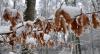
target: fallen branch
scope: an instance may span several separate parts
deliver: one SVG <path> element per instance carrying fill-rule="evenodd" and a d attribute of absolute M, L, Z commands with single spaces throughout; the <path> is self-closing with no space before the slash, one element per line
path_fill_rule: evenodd
<path fill-rule="evenodd" d="M 8 35 L 14 32 L 12 31 L 5 33 L 0 33 L 0 35 Z"/>
<path fill-rule="evenodd" d="M 0 35 L 8 35 L 14 32 L 12 31 L 11 31 L 4 33 L 0 33 Z M 24 26 L 25 25 L 22 25 L 18 27 L 16 28 L 18 29 Z"/>

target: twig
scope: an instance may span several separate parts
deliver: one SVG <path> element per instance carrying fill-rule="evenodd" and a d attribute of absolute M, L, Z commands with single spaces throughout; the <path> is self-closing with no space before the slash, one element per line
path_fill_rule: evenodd
<path fill-rule="evenodd" d="M 12 30 L 11 32 L 5 33 L 0 33 L 0 35 L 7 35 L 13 33 Z"/>
<path fill-rule="evenodd" d="M 60 8 L 58 9 L 62 9 L 61 8 L 64 3 L 63 1 L 60 5 Z"/>
<path fill-rule="evenodd" d="M 92 2 L 93 8 L 94 6 L 94 11 L 96 11 L 96 8 L 94 3 L 93 0 L 91 0 Z"/>
<path fill-rule="evenodd" d="M 16 28 L 18 29 L 24 26 L 25 25 L 22 25 L 18 27 Z"/>
<path fill-rule="evenodd" d="M 96 13 L 100 13 L 100 11 L 96 11 L 88 13 L 83 13 L 85 14 L 89 14 Z M 80 14 L 78 15 L 74 16 L 76 17 L 82 15 Z"/>

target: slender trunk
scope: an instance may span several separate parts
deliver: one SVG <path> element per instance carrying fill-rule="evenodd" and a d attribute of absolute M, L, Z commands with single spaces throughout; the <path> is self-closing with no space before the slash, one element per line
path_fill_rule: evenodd
<path fill-rule="evenodd" d="M 75 36 L 72 32 L 71 34 L 73 34 L 71 40 L 72 38 L 73 43 L 75 46 L 72 50 L 72 54 L 81 54 L 81 47 L 80 42 L 80 38 Z"/>
<path fill-rule="evenodd" d="M 16 2 L 17 1 L 14 1 L 14 5 L 13 7 L 15 10 Z"/>
<path fill-rule="evenodd" d="M 79 37 L 76 37 L 77 43 L 78 43 L 77 46 L 77 50 L 78 54 L 81 54 L 81 48 L 80 41 Z"/>

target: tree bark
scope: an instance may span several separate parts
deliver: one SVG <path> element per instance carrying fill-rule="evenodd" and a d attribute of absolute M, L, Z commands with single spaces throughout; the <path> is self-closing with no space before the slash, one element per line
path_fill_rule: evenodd
<path fill-rule="evenodd" d="M 71 1 L 69 0 L 65 0 L 66 5 L 69 5 L 76 6 L 76 0 Z"/>
<path fill-rule="evenodd" d="M 27 7 L 25 13 L 24 12 L 25 16 L 24 18 L 26 22 L 28 20 L 33 20 L 35 17 L 34 18 L 35 14 L 35 8 L 36 0 L 26 0 Z"/>
<path fill-rule="evenodd" d="M 100 10 L 100 0 L 96 0 L 97 2 L 98 8 L 97 6 L 99 12 Z M 100 17 L 100 13 L 98 13 L 99 18 Z"/>
<path fill-rule="evenodd" d="M 66 6 L 68 4 L 68 0 L 65 0 Z"/>

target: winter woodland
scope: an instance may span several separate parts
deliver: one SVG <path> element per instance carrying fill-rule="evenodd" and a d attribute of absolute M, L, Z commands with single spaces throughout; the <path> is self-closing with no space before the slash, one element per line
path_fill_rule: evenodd
<path fill-rule="evenodd" d="M 100 1 L 98 0 L 0 0 L 0 54 L 67 54 L 100 54 Z"/>

